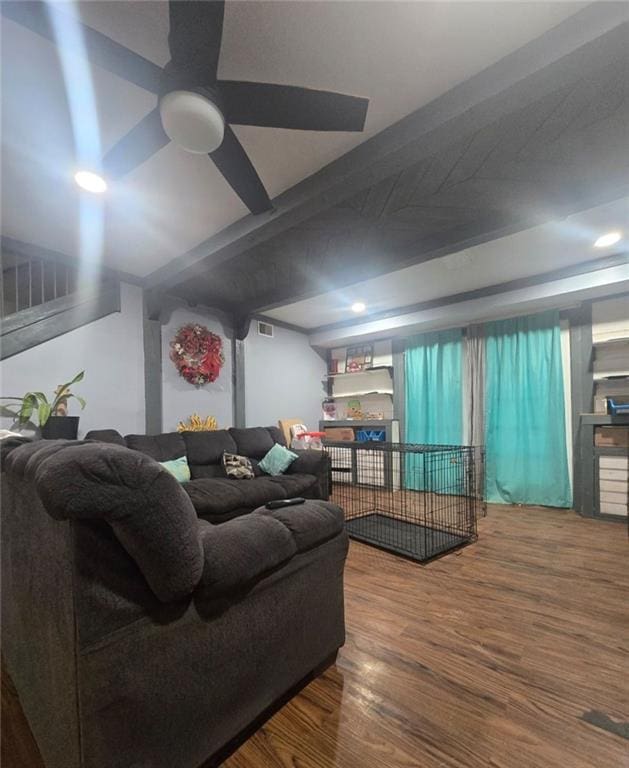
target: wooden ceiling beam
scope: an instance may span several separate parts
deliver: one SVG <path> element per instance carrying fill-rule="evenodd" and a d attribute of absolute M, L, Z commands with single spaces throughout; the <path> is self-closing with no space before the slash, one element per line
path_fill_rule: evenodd
<path fill-rule="evenodd" d="M 629 6 L 623 3 L 593 3 L 544 34 L 373 137 L 274 199 L 275 210 L 268 214 L 246 216 L 146 277 L 147 287 L 172 288 L 237 256 L 306 221 L 345 199 L 442 150 L 504 117 L 626 55 L 626 42 L 629 31 Z"/>

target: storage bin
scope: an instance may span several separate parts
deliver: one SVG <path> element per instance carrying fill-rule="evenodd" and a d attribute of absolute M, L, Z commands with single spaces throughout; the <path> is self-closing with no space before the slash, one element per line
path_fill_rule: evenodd
<path fill-rule="evenodd" d="M 625 402 L 619 402 L 609 396 L 607 399 L 606 397 L 607 412 L 612 415 L 629 414 L 629 403 Z"/>
<path fill-rule="evenodd" d="M 325 439 L 336 441 L 355 441 L 354 429 L 347 427 L 327 427 L 324 429 Z"/>
<path fill-rule="evenodd" d="M 595 430 L 595 445 L 598 447 L 629 447 L 629 426 L 598 426 Z"/>
<path fill-rule="evenodd" d="M 366 429 L 360 429 L 356 431 L 356 440 L 362 442 L 368 442 L 372 441 L 379 442 L 385 442 L 385 430 L 381 430 L 373 429 L 370 430 Z"/>

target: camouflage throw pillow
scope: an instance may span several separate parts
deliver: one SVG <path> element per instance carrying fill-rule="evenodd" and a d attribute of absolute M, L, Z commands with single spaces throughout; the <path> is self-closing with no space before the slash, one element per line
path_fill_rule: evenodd
<path fill-rule="evenodd" d="M 225 452 L 223 454 L 223 465 L 228 478 L 237 479 L 250 479 L 254 478 L 254 472 L 251 462 L 247 457 Z"/>

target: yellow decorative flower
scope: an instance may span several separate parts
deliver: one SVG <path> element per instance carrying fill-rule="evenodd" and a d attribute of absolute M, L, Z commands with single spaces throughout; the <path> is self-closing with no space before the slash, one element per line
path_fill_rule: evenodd
<path fill-rule="evenodd" d="M 217 422 L 215 417 L 209 416 L 204 419 L 196 413 L 194 413 L 189 417 L 188 422 L 180 421 L 177 428 L 177 432 L 194 431 L 192 432 L 209 431 L 213 431 L 217 429 Z"/>

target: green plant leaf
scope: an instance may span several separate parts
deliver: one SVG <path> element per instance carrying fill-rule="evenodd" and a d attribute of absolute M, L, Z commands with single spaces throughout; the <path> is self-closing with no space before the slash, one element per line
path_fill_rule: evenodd
<path fill-rule="evenodd" d="M 39 401 L 44 403 L 48 403 L 48 400 L 45 394 L 41 392 L 34 392 L 31 394 L 33 394 L 37 397 Z"/>
<path fill-rule="evenodd" d="M 71 381 L 64 385 L 64 389 L 78 382 L 83 380 L 85 371 L 80 371 Z"/>
<path fill-rule="evenodd" d="M 34 409 L 38 404 L 37 399 L 33 393 L 27 393 L 23 399 L 23 403 L 18 416 L 19 422 L 23 424 L 29 421 Z"/>
<path fill-rule="evenodd" d="M 19 417 L 19 411 L 13 411 L 4 405 L 0 405 L 0 416 L 6 418 L 11 418 L 15 419 Z"/>
<path fill-rule="evenodd" d="M 51 412 L 51 406 L 46 402 L 42 402 L 44 403 L 40 403 L 38 410 L 39 426 L 43 427 L 47 422 Z"/>
<path fill-rule="evenodd" d="M 70 381 L 58 387 L 59 393 L 54 399 L 51 406 L 51 410 L 53 414 L 56 414 L 59 403 L 65 399 L 67 400 L 70 396 L 77 397 L 69 392 L 69 388 L 74 384 L 80 381 L 84 378 L 84 371 L 81 371 Z"/>

